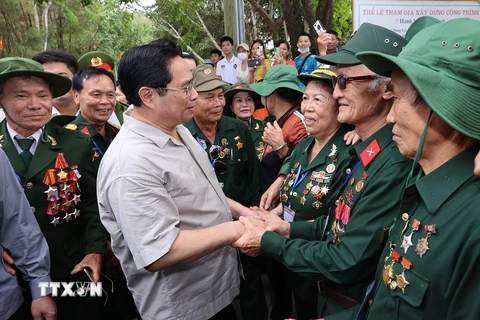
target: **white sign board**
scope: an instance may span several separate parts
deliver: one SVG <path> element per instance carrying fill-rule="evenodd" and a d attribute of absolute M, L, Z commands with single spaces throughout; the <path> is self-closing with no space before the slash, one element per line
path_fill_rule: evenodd
<path fill-rule="evenodd" d="M 469 18 L 480 20 L 480 4 L 476 1 L 410 1 L 388 0 L 353 0 L 353 24 L 354 30 L 357 30 L 361 24 L 367 22 L 385 27 L 403 36 L 404 36 L 411 23 L 421 16 L 427 15 L 435 17 L 442 21 L 445 21 L 460 17 Z"/>

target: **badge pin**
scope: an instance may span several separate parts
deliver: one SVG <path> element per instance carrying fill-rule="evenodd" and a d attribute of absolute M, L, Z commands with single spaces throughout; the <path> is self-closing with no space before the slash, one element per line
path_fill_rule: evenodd
<path fill-rule="evenodd" d="M 332 163 L 330 164 L 326 167 L 326 172 L 329 173 L 333 173 L 335 170 L 335 165 Z"/>

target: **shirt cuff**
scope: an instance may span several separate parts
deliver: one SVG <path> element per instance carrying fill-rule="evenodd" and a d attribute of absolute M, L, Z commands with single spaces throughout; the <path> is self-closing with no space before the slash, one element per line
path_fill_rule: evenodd
<path fill-rule="evenodd" d="M 32 298 L 33 299 L 37 299 L 42 297 L 45 296 L 45 295 L 41 295 L 41 288 L 39 287 L 39 283 L 42 282 L 48 282 L 48 283 L 52 282 L 50 276 L 44 276 L 46 277 L 39 278 L 35 280 L 29 282 L 30 290 Z M 46 296 L 47 295 L 51 294 L 53 290 L 49 287 L 47 288 L 46 289 Z"/>
<path fill-rule="evenodd" d="M 310 239 L 310 234 L 311 236 L 314 226 L 315 228 L 315 223 L 304 221 L 296 221 L 292 223 L 290 223 L 290 238 L 294 239 L 295 238 Z"/>
<path fill-rule="evenodd" d="M 280 260 L 283 254 L 284 243 L 288 238 L 282 236 L 273 232 L 266 231 L 261 239 L 261 243 L 260 244 L 262 252 L 275 259 Z"/>

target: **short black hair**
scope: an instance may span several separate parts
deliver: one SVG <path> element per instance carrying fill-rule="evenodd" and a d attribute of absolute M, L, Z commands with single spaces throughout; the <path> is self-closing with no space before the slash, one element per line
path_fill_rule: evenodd
<path fill-rule="evenodd" d="M 221 57 L 223 55 L 221 51 L 217 49 L 214 49 L 210 51 L 210 55 L 215 54 L 219 55 Z"/>
<path fill-rule="evenodd" d="M 83 88 L 83 80 L 88 80 L 92 78 L 95 78 L 99 76 L 104 75 L 108 76 L 111 80 L 115 88 L 115 79 L 112 73 L 106 69 L 100 68 L 91 67 L 87 67 L 80 70 L 73 76 L 72 83 L 72 89 L 78 92 L 79 92 L 84 89 Z"/>
<path fill-rule="evenodd" d="M 325 32 L 328 34 L 332 34 L 336 36 L 338 39 L 338 33 L 332 29 L 330 29 Z"/>
<path fill-rule="evenodd" d="M 233 39 L 229 36 L 223 36 L 222 38 L 221 36 L 220 42 L 220 46 L 223 42 L 228 41 L 229 41 L 233 47 L 234 41 L 233 43 Z"/>
<path fill-rule="evenodd" d="M 172 81 L 172 75 L 170 70 L 172 58 L 181 57 L 181 53 L 173 41 L 166 39 L 160 39 L 152 43 L 145 45 L 135 47 L 128 50 L 123 54 L 118 67 L 118 81 L 124 94 L 129 102 L 136 106 L 140 106 L 142 102 L 138 92 L 141 87 L 164 88 Z"/>
<path fill-rule="evenodd" d="M 282 44 L 286 44 L 288 50 L 290 50 L 290 43 L 289 45 L 288 41 L 282 39 L 278 40 L 274 47 L 278 47 Z"/>
<path fill-rule="evenodd" d="M 36 61 L 43 65 L 47 63 L 57 62 L 64 63 L 70 71 L 74 74 L 79 70 L 77 59 L 74 56 L 67 52 L 59 50 L 48 50 L 39 53 L 32 58 L 32 60 Z"/>
<path fill-rule="evenodd" d="M 309 38 L 310 40 L 310 35 L 308 33 L 304 32 L 300 33 L 297 37 L 297 42 L 299 38 L 303 36 L 305 36 Z"/>

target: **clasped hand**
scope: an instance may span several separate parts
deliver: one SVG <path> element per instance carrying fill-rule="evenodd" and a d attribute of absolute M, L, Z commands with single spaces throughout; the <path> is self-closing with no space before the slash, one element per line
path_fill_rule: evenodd
<path fill-rule="evenodd" d="M 253 257 L 258 256 L 261 252 L 261 239 L 266 231 L 272 231 L 284 236 L 289 236 L 290 228 L 289 223 L 284 221 L 276 214 L 257 207 L 252 207 L 251 210 L 257 213 L 257 218 L 252 216 L 246 217 L 242 216 L 239 220 L 245 227 L 245 231 L 243 235 L 232 244 L 233 247 L 237 247 L 245 254 Z"/>

